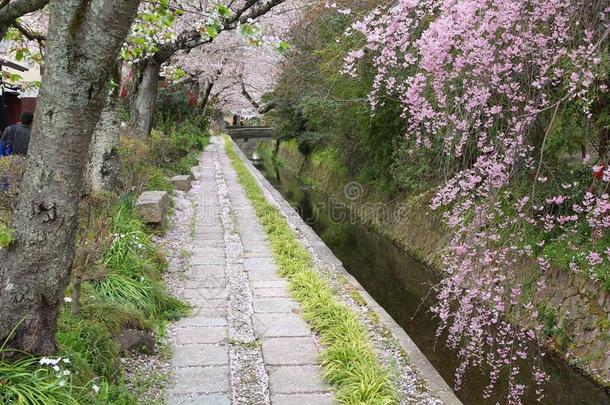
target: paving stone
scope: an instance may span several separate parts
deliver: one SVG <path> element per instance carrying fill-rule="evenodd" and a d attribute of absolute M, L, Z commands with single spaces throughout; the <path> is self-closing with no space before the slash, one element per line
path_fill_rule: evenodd
<path fill-rule="evenodd" d="M 188 328 L 177 328 L 176 333 L 176 343 L 180 345 L 191 344 L 215 344 L 220 343 L 227 338 L 227 329 L 224 327 L 190 327 Z"/>
<path fill-rule="evenodd" d="M 255 313 L 290 313 L 294 310 L 299 308 L 298 304 L 291 299 L 287 298 L 258 298 L 254 297 L 254 309 Z"/>
<path fill-rule="evenodd" d="M 224 365 L 228 364 L 228 347 L 226 346 L 207 344 L 191 344 L 187 345 L 177 345 L 174 349 L 173 363 L 175 367 L 209 366 L 216 365 Z"/>
<path fill-rule="evenodd" d="M 254 297 L 283 297 L 285 298 L 290 297 L 287 287 L 277 287 L 275 288 L 257 288 L 253 289 L 253 293 Z"/>
<path fill-rule="evenodd" d="M 195 236 L 185 283 L 184 296 L 193 307 L 190 317 L 179 321 L 176 328 L 176 344 L 173 361 L 175 388 L 170 389 L 169 405 L 230 405 L 231 392 L 239 382 L 231 381 L 228 351 L 228 309 L 229 302 L 228 275 L 230 271 L 246 271 L 249 279 L 247 286 L 251 290 L 255 313 L 251 317 L 257 338 L 262 337 L 262 354 L 270 379 L 271 403 L 282 405 L 326 405 L 332 403 L 332 397 L 322 379 L 322 370 L 316 365 L 319 353 L 310 329 L 298 314 L 298 304 L 289 298 L 288 282 L 278 276 L 267 236 L 240 184 L 228 158 L 219 143 L 213 142 L 202 157 L 202 165 L 195 169 L 199 179 L 191 184 L 200 196 L 197 208 Z M 217 192 L 217 173 L 212 154 L 218 151 L 233 216 L 243 249 L 243 254 L 227 269 L 226 248 L 221 206 Z"/>
<path fill-rule="evenodd" d="M 217 318 L 195 317 L 191 317 L 189 318 L 182 319 L 177 323 L 177 327 L 184 327 L 182 328 L 191 327 L 219 327 L 227 325 L 227 320 L 224 318 Z"/>
<path fill-rule="evenodd" d="M 262 343 L 263 356 L 266 364 L 271 365 L 290 365 L 317 364 L 319 353 L 318 349 L 314 342 L 312 337 L 294 337 L 292 338 L 272 338 L 264 339 Z"/>
<path fill-rule="evenodd" d="M 224 238 L 223 239 L 224 234 L 222 230 L 206 231 L 201 231 L 199 230 L 195 232 L 194 237 L 197 240 L 203 241 L 208 240 L 216 241 L 217 240 L 223 240 Z"/>
<path fill-rule="evenodd" d="M 226 318 L 228 313 L 226 307 L 194 307 L 191 311 L 191 316 L 195 317 L 212 318 Z"/>
<path fill-rule="evenodd" d="M 226 263 L 219 264 L 215 264 L 203 263 L 201 264 L 195 264 L 191 265 L 191 270 L 194 272 L 206 273 L 207 272 L 214 272 L 223 271 L 224 273 Z"/>
<path fill-rule="evenodd" d="M 229 293 L 228 289 L 224 288 L 186 288 L 183 295 L 185 299 L 205 299 L 209 298 L 214 299 L 219 299 L 228 297 Z"/>
<path fill-rule="evenodd" d="M 252 280 L 250 284 L 253 289 L 262 288 L 271 288 L 288 287 L 288 282 L 284 279 L 283 279 L 276 275 L 275 279 L 265 280 Z"/>
<path fill-rule="evenodd" d="M 286 314 L 269 314 L 259 313 L 252 316 L 254 329 L 257 336 L 268 337 L 281 337 L 306 336 L 312 334 L 306 322 L 293 313 Z"/>
<path fill-rule="evenodd" d="M 168 402 L 168 405 L 230 405 L 230 401 L 228 395 L 199 395 L 194 397 L 171 397 Z"/>
<path fill-rule="evenodd" d="M 226 263 L 226 259 L 223 253 L 223 256 L 195 256 L 191 257 L 190 263 L 192 266 L 203 265 L 223 265 Z"/>
<path fill-rule="evenodd" d="M 265 250 L 267 251 L 255 252 L 250 252 L 244 253 L 244 256 L 246 259 L 251 258 L 272 258 L 271 254 L 269 250 Z"/>
<path fill-rule="evenodd" d="M 244 254 L 255 253 L 263 253 L 270 254 L 271 252 L 268 244 L 264 244 L 248 242 L 243 242 L 242 245 L 243 243 Z"/>
<path fill-rule="evenodd" d="M 319 395 L 273 395 L 271 398 L 271 405 L 331 405 L 335 404 L 331 395 L 329 394 L 325 395 L 321 394 Z"/>
<path fill-rule="evenodd" d="M 244 260 L 244 268 L 248 271 L 264 268 L 265 269 L 271 267 L 275 267 L 275 264 L 272 259 L 264 257 L 262 258 L 257 257 L 253 258 Z"/>
<path fill-rule="evenodd" d="M 199 394 L 222 393 L 228 392 L 229 388 L 228 378 L 229 370 L 227 366 L 214 366 L 212 367 L 196 367 L 180 368 L 176 370 L 174 375 L 175 383 L 175 387 L 170 391 L 170 395 L 183 394 Z"/>
<path fill-rule="evenodd" d="M 197 271 L 196 269 L 191 268 L 187 273 L 187 280 L 207 280 L 211 279 L 216 280 L 224 285 L 227 285 L 226 273 L 223 267 L 216 270 Z"/>
<path fill-rule="evenodd" d="M 226 309 L 228 304 L 228 299 L 224 298 L 219 299 L 209 298 L 199 298 L 195 299 L 189 299 L 188 301 L 193 307 L 198 308 L 209 308 Z M 190 316 L 193 317 L 193 314 Z"/>
<path fill-rule="evenodd" d="M 207 276 L 202 275 L 196 278 L 187 278 L 184 287 L 186 289 L 210 289 L 214 288 L 219 289 L 226 289 L 228 283 L 226 278 L 224 274 L 219 275 L 221 276 L 216 276 L 212 274 L 208 274 Z"/>
<path fill-rule="evenodd" d="M 322 381 L 322 369 L 318 366 L 282 366 L 270 368 L 269 372 L 270 382 L 270 389 L 272 394 L 312 393 L 316 393 L 329 392 L 329 387 Z"/>
<path fill-rule="evenodd" d="M 224 255 L 226 251 L 225 247 L 211 247 L 207 248 L 194 248 L 191 253 L 195 256 L 201 256 L 205 257 L 205 256 L 214 254 L 215 255 L 221 254 Z"/>
<path fill-rule="evenodd" d="M 220 248 L 225 246 L 224 241 L 224 239 L 212 240 L 206 239 L 194 238 L 194 242 L 193 245 L 194 249 L 207 249 L 205 248 L 215 247 Z"/>
<path fill-rule="evenodd" d="M 278 276 L 276 270 L 275 272 L 275 268 L 267 268 L 267 269 L 256 271 L 252 271 L 248 273 L 248 276 L 251 281 L 262 281 L 277 280 L 279 276 Z"/>

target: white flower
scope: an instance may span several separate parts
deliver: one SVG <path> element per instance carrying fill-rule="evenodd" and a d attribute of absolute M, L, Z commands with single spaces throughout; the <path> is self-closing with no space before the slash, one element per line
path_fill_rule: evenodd
<path fill-rule="evenodd" d="M 59 366 L 55 365 L 54 364 L 53 369 L 57 372 L 59 372 L 61 370 Z"/>
<path fill-rule="evenodd" d="M 70 363 L 70 359 L 68 358 L 63 358 L 62 360 L 63 362 L 68 364 Z"/>
<path fill-rule="evenodd" d="M 64 302 L 69 303 L 73 302 L 72 301 L 72 298 L 70 297 L 64 297 Z"/>
<path fill-rule="evenodd" d="M 45 357 L 44 357 L 39 360 L 39 364 L 44 365 L 51 365 L 55 366 L 60 362 L 61 358 L 54 359 Z"/>
<path fill-rule="evenodd" d="M 99 393 L 100 389 L 100 387 L 94 384 L 92 387 L 92 389 L 96 394 Z"/>

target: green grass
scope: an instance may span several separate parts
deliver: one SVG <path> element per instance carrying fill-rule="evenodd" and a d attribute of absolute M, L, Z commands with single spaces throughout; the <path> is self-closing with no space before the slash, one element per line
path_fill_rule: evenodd
<path fill-rule="evenodd" d="M 13 231 L 0 221 L 0 248 L 8 246 L 11 242 L 13 238 Z"/>
<path fill-rule="evenodd" d="M 0 404 L 46 405 L 80 405 L 79 397 L 65 378 L 61 378 L 54 373 L 51 368 L 41 366 L 38 359 L 29 356 L 15 362 L 5 362 L 0 360 Z M 0 347 L 0 359 L 2 358 L 3 351 Z"/>
<path fill-rule="evenodd" d="M 294 298 L 300 303 L 304 317 L 315 331 L 319 333 L 324 349 L 321 355 L 325 378 L 332 384 L 338 401 L 347 404 L 393 404 L 398 402 L 394 386 L 389 374 L 376 357 L 366 330 L 360 322 L 356 313 L 338 300 L 332 290 L 314 270 L 310 254 L 300 243 L 278 210 L 267 201 L 256 181 L 244 163 L 237 155 L 230 140 L 226 139 L 225 149 L 233 164 L 242 185 L 270 239 L 272 250 L 281 275 L 289 279 L 289 288 Z"/>
<path fill-rule="evenodd" d="M 142 223 L 134 217 L 131 207 L 124 202 L 119 204 L 115 214 L 111 220 L 113 240 L 108 250 L 104 256 L 105 267 L 110 271 L 103 280 L 96 283 L 96 289 L 101 297 L 142 313 L 147 318 L 153 317 L 165 319 L 173 319 L 187 312 L 188 306 L 167 293 L 161 281 L 161 273 L 165 264 L 159 258 L 159 253 L 150 240 L 150 236 L 144 230 Z"/>

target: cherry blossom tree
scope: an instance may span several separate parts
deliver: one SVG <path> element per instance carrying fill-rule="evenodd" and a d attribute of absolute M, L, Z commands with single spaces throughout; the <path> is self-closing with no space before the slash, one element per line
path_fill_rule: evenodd
<path fill-rule="evenodd" d="M 104 104 L 110 72 L 138 8 L 139 0 L 108 0 L 89 2 L 78 0 L 51 0 L 49 6 L 49 31 L 46 47 L 45 66 L 26 168 L 13 217 L 14 240 L 9 247 L 0 251 L 0 339 L 10 348 L 44 356 L 56 351 L 55 332 L 58 313 L 69 278 L 71 265 L 74 258 L 79 203 L 84 181 L 84 173 L 91 136 Z"/>
<path fill-rule="evenodd" d="M 539 357 L 539 352 L 530 349 L 530 342 L 539 338 L 535 331 L 522 326 L 522 321 L 529 319 L 536 325 L 537 313 L 531 300 L 523 297 L 523 278 L 511 272 L 523 260 L 534 260 L 537 246 L 521 239 L 522 226 L 538 226 L 547 233 L 557 228 L 567 232 L 581 220 L 590 225 L 593 235 L 607 230 L 610 223 L 608 194 L 588 192 L 584 195 L 571 192 L 574 184 L 562 184 L 555 196 L 537 199 L 537 188 L 548 179 L 543 173 L 545 145 L 560 109 L 569 103 L 578 107 L 584 116 L 591 116 L 591 109 L 599 95 L 608 93 L 602 52 L 608 45 L 610 9 L 606 1 L 580 2 L 565 0 L 456 1 L 436 0 L 400 0 L 388 6 L 380 6 L 358 20 L 347 33 L 364 45 L 352 51 L 346 59 L 345 72 L 356 75 L 361 59 L 373 64 L 376 74 L 369 100 L 373 110 L 389 96 L 398 98 L 403 108 L 402 115 L 408 125 L 405 140 L 413 151 L 422 148 L 439 150 L 444 159 L 445 182 L 440 186 L 431 202 L 431 208 L 443 211 L 446 224 L 453 230 L 454 236 L 443 257 L 445 278 L 438 289 L 439 304 L 433 309 L 443 323 L 440 332 L 447 331 L 449 346 L 458 350 L 462 361 L 456 373 L 456 387 L 460 386 L 466 368 L 487 365 L 491 369 L 490 382 L 484 393 L 488 397 L 503 372 L 509 377 L 508 403 L 519 403 L 525 386 L 517 382 L 520 358 Z M 532 173 L 531 193 L 514 198 L 509 187 L 511 181 L 524 172 Z M 549 262 L 542 256 L 538 256 L 537 288 L 542 289 Z M 587 266 L 591 268 L 607 260 L 604 252 L 590 251 Z M 610 180 L 610 172 L 602 165 L 594 167 L 601 183 Z M 347 1 L 327 5 L 344 15 L 351 12 Z M 547 376 L 535 365 L 531 372 L 539 385 Z M 571 205 L 571 212 L 556 214 L 567 204 Z M 536 130 L 542 122 L 544 131 Z M 571 266 L 579 271 L 575 260 Z"/>
<path fill-rule="evenodd" d="M 245 35 L 253 35 L 252 24 L 255 20 L 269 12 L 286 0 L 248 0 L 246 1 L 232 2 L 229 6 L 214 4 L 202 1 L 195 6 L 185 6 L 180 9 L 182 16 L 176 19 L 174 31 L 175 35 L 171 40 L 156 44 L 146 52 L 137 55 L 132 65 L 132 84 L 130 92 L 130 130 L 134 136 L 144 136 L 148 135 L 152 126 L 154 104 L 159 82 L 159 73 L 162 65 L 170 61 L 173 56 L 179 51 L 188 52 L 200 46 L 213 42 L 224 31 L 238 30 Z"/>

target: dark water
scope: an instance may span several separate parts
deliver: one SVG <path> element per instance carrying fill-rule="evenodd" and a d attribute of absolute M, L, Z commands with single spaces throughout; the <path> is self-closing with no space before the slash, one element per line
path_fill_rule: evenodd
<path fill-rule="evenodd" d="M 326 243 L 343 263 L 346 268 L 409 335 L 447 382 L 452 386 L 454 372 L 458 364 L 457 355 L 445 347 L 442 338 L 436 339 L 437 322 L 427 309 L 434 303 L 430 289 L 438 280 L 434 273 L 420 262 L 406 254 L 385 238 L 362 224 L 345 209 L 328 197 L 307 188 L 290 172 L 268 161 L 260 161 L 255 163 L 263 174 L 298 211 L 303 218 Z M 547 356 L 543 369 L 551 376 L 545 387 L 545 397 L 542 402 L 537 402 L 533 387 L 524 397 L 524 404 L 610 404 L 610 396 L 590 381 L 559 360 Z M 506 403 L 506 383 L 497 385 L 493 398 L 486 400 L 482 399 L 482 392 L 487 383 L 487 378 L 481 371 L 471 370 L 467 375 L 461 389 L 455 393 L 466 404 L 483 404 Z M 528 381 L 521 381 L 529 386 Z"/>

